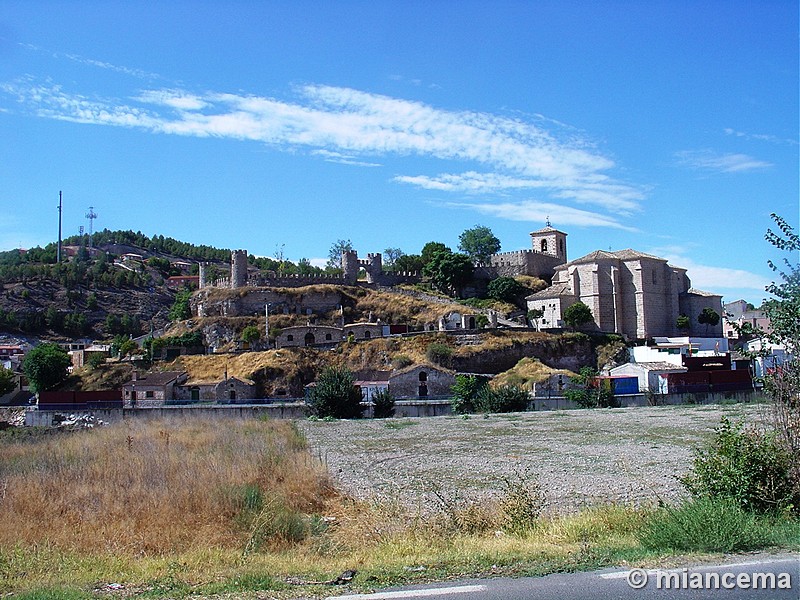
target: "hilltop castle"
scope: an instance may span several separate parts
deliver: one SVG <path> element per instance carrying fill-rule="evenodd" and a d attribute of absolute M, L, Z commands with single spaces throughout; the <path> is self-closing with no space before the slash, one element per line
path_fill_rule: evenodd
<path fill-rule="evenodd" d="M 221 278 L 209 283 L 206 276 L 206 263 L 201 263 L 199 267 L 199 287 L 224 287 L 236 289 L 248 286 L 257 287 L 294 287 L 325 283 L 343 285 L 357 285 L 360 270 L 366 272 L 366 284 L 388 287 L 402 283 L 414 283 L 421 280 L 421 274 L 414 272 L 387 272 L 383 270 L 382 253 L 368 253 L 366 259 L 359 258 L 357 251 L 343 251 L 341 259 L 342 275 L 300 275 L 282 276 L 248 271 L 247 250 L 231 251 L 230 278 Z M 531 233 L 531 248 L 491 255 L 487 265 L 476 265 L 475 278 L 489 280 L 501 276 L 527 275 L 550 281 L 557 267 L 567 262 L 566 234 L 552 227 L 548 221 L 546 227 Z"/>

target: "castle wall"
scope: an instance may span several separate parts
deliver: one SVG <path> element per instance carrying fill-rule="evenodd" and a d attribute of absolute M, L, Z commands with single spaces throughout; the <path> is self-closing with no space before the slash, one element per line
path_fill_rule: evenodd
<path fill-rule="evenodd" d="M 564 260 L 559 257 L 529 249 L 499 253 L 491 255 L 489 266 L 492 270 L 487 272 L 495 277 L 524 275 L 536 277 L 551 281 L 556 267 L 564 264 Z"/>

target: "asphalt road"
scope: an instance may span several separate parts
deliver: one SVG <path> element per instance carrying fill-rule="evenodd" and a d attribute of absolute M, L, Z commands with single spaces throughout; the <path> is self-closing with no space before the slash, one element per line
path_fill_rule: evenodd
<path fill-rule="evenodd" d="M 600 571 L 550 575 L 545 577 L 513 579 L 503 578 L 472 580 L 394 589 L 370 594 L 351 594 L 330 598 L 340 600 L 382 600 L 422 598 L 433 600 L 620 600 L 695 599 L 745 600 L 753 599 L 786 600 L 800 600 L 800 555 L 781 555 L 716 565 L 698 565 L 661 571 L 651 570 L 606 569 Z"/>

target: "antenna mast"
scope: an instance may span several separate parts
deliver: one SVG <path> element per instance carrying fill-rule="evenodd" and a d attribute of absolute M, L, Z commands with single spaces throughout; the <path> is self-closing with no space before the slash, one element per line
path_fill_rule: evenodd
<path fill-rule="evenodd" d="M 88 220 L 89 218 L 89 247 L 92 248 L 93 246 L 93 220 L 97 218 L 98 215 L 93 211 L 93 207 L 91 205 L 89 208 L 89 212 L 85 215 Z"/>
<path fill-rule="evenodd" d="M 62 193 L 63 192 L 59 191 L 59 200 L 58 211 L 59 215 L 58 220 L 58 235 L 57 258 L 57 263 L 61 264 L 62 242 Z"/>

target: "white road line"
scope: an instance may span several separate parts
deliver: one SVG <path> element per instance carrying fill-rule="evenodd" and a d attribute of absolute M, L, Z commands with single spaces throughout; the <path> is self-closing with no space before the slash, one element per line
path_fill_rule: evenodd
<path fill-rule="evenodd" d="M 408 598 L 466 593 L 486 591 L 487 587 L 484 585 L 470 585 L 466 586 L 435 588 L 410 590 L 387 592 L 380 592 L 368 594 L 359 594 L 336 596 L 331 596 L 325 600 L 386 600 L 398 598 Z"/>
<path fill-rule="evenodd" d="M 701 571 L 711 569 L 736 568 L 750 566 L 756 566 L 764 564 L 771 564 L 777 562 L 792 562 L 794 558 L 782 558 L 775 560 L 759 560 L 755 561 L 714 565 L 696 565 L 689 567 L 685 567 L 668 569 L 646 569 L 647 575 L 654 575 L 660 572 L 665 573 L 682 572 L 684 568 L 687 568 L 692 571 Z M 627 577 L 628 574 L 633 568 L 628 570 L 602 574 L 598 576 L 603 579 L 619 579 Z"/>
<path fill-rule="evenodd" d="M 622 572 L 617 572 L 600 574 L 599 577 L 603 579 L 619 579 L 624 578 L 628 576 L 629 571 L 620 571 Z"/>

